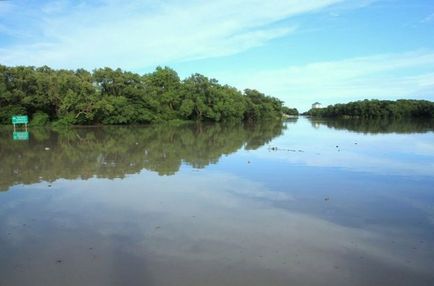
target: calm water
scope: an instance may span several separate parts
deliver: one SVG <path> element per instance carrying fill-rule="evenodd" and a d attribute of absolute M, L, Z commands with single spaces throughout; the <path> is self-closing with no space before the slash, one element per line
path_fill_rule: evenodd
<path fill-rule="evenodd" d="M 434 126 L 433 122 L 377 121 L 311 121 L 301 118 L 284 124 L 268 123 L 254 126 L 224 125 L 83 128 L 60 132 L 31 129 L 29 141 L 14 141 L 11 128 L 0 128 L 0 285 L 143 285 L 182 286 L 227 285 L 232 286 L 253 285 L 434 285 Z"/>

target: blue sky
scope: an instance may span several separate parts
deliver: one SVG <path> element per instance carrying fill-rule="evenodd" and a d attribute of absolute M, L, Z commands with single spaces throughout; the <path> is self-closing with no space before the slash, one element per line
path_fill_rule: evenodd
<path fill-rule="evenodd" d="M 167 0 L 161 1 L 141 0 L 96 0 L 92 1 L 13 0 L 0 2 L 0 63 L 7 65 L 47 65 L 57 68 L 77 68 L 116 67 L 141 73 L 151 72 L 157 65 L 167 65 L 177 70 L 182 78 L 198 72 L 239 88 L 254 88 L 283 100 L 289 105 L 306 111 L 313 102 L 318 101 L 324 105 L 368 98 L 390 99 L 411 98 L 434 100 L 434 0 L 428 0 L 253 0 Z"/>

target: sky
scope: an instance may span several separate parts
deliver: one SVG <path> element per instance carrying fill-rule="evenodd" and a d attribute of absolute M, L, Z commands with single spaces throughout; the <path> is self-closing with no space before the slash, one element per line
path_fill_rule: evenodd
<path fill-rule="evenodd" d="M 80 68 L 93 69 L 101 67 L 119 68 L 143 74 L 151 72 L 158 66 L 168 66 L 176 70 L 183 79 L 194 73 L 200 73 L 241 89 L 251 88 L 281 99 L 288 106 L 304 111 L 317 101 L 325 105 L 367 99 L 394 99 L 405 98 L 434 100 L 434 0 L 212 0 L 91 0 L 0 0 L 0 64 L 11 66 L 26 65 L 73 69 Z"/>

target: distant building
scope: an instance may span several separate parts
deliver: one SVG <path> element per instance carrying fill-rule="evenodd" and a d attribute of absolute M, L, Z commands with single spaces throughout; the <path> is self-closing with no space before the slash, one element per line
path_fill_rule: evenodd
<path fill-rule="evenodd" d="M 313 105 L 312 103 L 312 109 L 317 109 L 322 107 L 321 103 L 317 102 L 316 101 Z"/>

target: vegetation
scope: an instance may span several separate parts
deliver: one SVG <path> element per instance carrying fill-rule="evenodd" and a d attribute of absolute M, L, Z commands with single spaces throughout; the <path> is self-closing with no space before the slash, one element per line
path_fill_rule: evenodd
<path fill-rule="evenodd" d="M 228 121 L 253 121 L 272 118 L 281 118 L 284 111 L 291 112 L 288 108 L 284 109 L 281 101 L 249 88 L 242 92 L 231 86 L 219 84 L 217 80 L 208 78 L 199 74 L 195 74 L 182 81 L 175 71 L 166 67 L 159 67 L 152 73 L 143 75 L 110 68 L 95 69 L 92 73 L 82 69 L 74 71 L 68 70 L 54 70 L 48 67 L 8 67 L 0 65 L 0 124 L 10 123 L 11 115 L 28 114 L 35 124 L 41 124 L 50 121 L 57 121 L 57 125 L 126 124 L 137 124 L 176 120 L 209 121 L 213 122 Z"/>
<path fill-rule="evenodd" d="M 248 150 L 254 150 L 267 143 L 277 136 L 281 135 L 285 127 L 280 120 L 257 122 L 253 124 L 237 122 L 209 124 L 204 123 L 172 124 L 156 124 L 142 127 L 116 126 L 104 126 L 100 128 L 71 128 L 54 130 L 46 128 L 32 128 L 30 132 L 30 141 L 16 141 L 11 145 L 12 136 L 10 128 L 0 128 L 0 191 L 7 191 L 9 187 L 18 184 L 31 184 L 43 181 L 53 181 L 60 178 L 69 179 L 85 179 L 94 177 L 107 178 L 118 178 L 130 174 L 139 173 L 144 169 L 155 172 L 161 175 L 174 175 L 184 163 L 198 169 L 217 162 L 221 156 L 231 154 L 241 148 Z"/>
<path fill-rule="evenodd" d="M 284 106 L 282 109 L 283 114 L 287 115 L 288 116 L 298 116 L 299 114 L 298 110 L 295 108 L 289 108 Z"/>
<path fill-rule="evenodd" d="M 434 117 L 434 102 L 423 100 L 399 100 L 395 101 L 383 100 L 365 100 L 361 101 L 352 102 L 345 104 L 339 104 L 331 105 L 325 108 L 310 109 L 306 114 L 307 115 L 321 117 L 349 117 L 372 118 L 379 118 L 392 117 L 396 118 L 407 117 L 421 117 L 430 118 Z"/>

